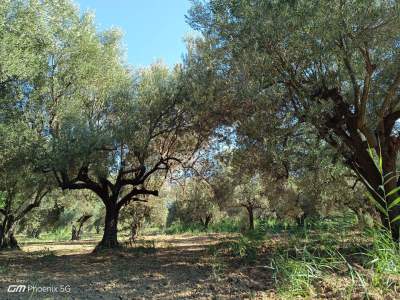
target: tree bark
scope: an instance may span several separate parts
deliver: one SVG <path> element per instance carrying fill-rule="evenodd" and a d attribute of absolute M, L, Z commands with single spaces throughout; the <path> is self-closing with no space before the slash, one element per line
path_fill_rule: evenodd
<path fill-rule="evenodd" d="M 398 178 L 397 180 L 396 167 L 397 153 L 390 144 L 385 146 L 390 149 L 384 149 L 382 156 L 383 164 L 383 174 L 385 175 L 385 179 L 386 183 L 384 187 L 386 193 L 388 193 L 396 188 L 397 188 Z M 386 228 L 390 229 L 393 240 L 397 242 L 399 241 L 399 235 L 400 221 L 392 221 L 398 216 L 400 216 L 400 206 L 398 205 L 388 211 L 389 219 L 383 215 L 384 219 L 383 222 Z M 392 195 L 386 198 L 387 206 L 389 206 L 399 195 L 397 192 Z M 393 178 L 389 180 L 389 178 Z"/>
<path fill-rule="evenodd" d="M 246 206 L 247 212 L 248 212 L 249 224 L 249 230 L 253 230 L 255 229 L 254 222 L 254 209 L 250 206 Z"/>
<path fill-rule="evenodd" d="M 387 198 L 383 202 L 382 200 L 385 196 L 381 187 L 383 183 L 382 180 L 382 176 L 385 183 L 384 188 L 386 194 L 388 193 L 397 187 L 396 165 L 397 153 L 398 152 L 388 151 L 386 142 L 383 139 L 381 153 L 383 165 L 382 175 L 377 167 L 371 165 L 375 164 L 369 155 L 358 155 L 359 158 L 356 160 L 357 168 L 353 168 L 357 173 L 362 175 L 363 179 L 367 181 L 369 185 L 367 187 L 370 191 L 370 193 L 379 204 L 385 209 L 399 196 L 399 193 L 395 193 Z M 388 217 L 380 210 L 376 206 L 374 207 L 380 217 L 382 225 L 389 231 L 394 241 L 398 242 L 400 233 L 399 229 L 400 225 L 400 221 L 393 222 L 392 220 L 396 217 L 400 215 L 400 206 L 396 206 L 388 211 L 389 217 Z M 391 177 L 393 177 L 391 180 L 387 180 Z"/>
<path fill-rule="evenodd" d="M 302 214 L 296 217 L 296 222 L 298 227 L 304 227 L 305 224 L 306 214 Z"/>
<path fill-rule="evenodd" d="M 206 215 L 204 219 L 202 218 L 200 218 L 201 223 L 205 231 L 206 230 L 207 230 L 210 223 L 212 219 L 212 215 Z"/>
<path fill-rule="evenodd" d="M 119 208 L 117 205 L 107 204 L 106 207 L 106 211 L 104 228 L 103 237 L 99 244 L 97 245 L 95 250 L 104 249 L 108 249 L 117 248 L 121 246 L 118 242 L 118 228 Z"/>
<path fill-rule="evenodd" d="M 400 137 L 393 135 L 393 130 L 395 123 L 400 117 L 400 111 L 394 111 L 379 115 L 380 119 L 376 128 L 368 128 L 365 122 L 361 122 L 365 115 L 361 112 L 356 110 L 356 114 L 350 104 L 346 102 L 340 92 L 340 88 L 335 88 L 329 89 L 323 88 L 315 93 L 316 99 L 332 100 L 334 105 L 333 115 L 329 114 L 324 115 L 325 121 L 323 125 L 318 124 L 314 124 L 323 138 L 343 155 L 347 165 L 359 175 L 369 191 L 376 201 L 385 209 L 400 195 L 396 192 L 392 196 L 385 198 L 381 187 L 384 181 L 384 191 L 388 193 L 397 187 L 396 161 L 400 146 Z M 400 221 L 393 222 L 394 218 L 400 215 L 400 205 L 388 210 L 389 218 L 380 210 L 375 207 L 380 216 L 382 224 L 391 234 L 394 241 L 399 241 L 399 233 Z M 382 160 L 382 173 L 374 161 L 369 154 L 369 147 L 373 148 L 378 155 Z M 342 143 L 338 142 L 334 135 L 337 136 Z M 343 146 L 344 143 L 347 147 L 347 151 Z M 362 132 L 364 139 L 360 137 Z"/>
<path fill-rule="evenodd" d="M 72 227 L 72 236 L 71 240 L 81 240 L 82 228 L 85 222 L 86 222 L 93 216 L 91 215 L 84 215 L 77 220 L 78 226 L 78 230 L 74 224 Z"/>
<path fill-rule="evenodd" d="M 71 236 L 71 240 L 79 240 L 80 238 L 77 230 L 75 225 L 72 225 Z"/>
<path fill-rule="evenodd" d="M 353 164 L 353 169 L 364 178 L 368 183 L 367 189 L 369 189 L 370 193 L 379 204 L 385 209 L 399 196 L 399 193 L 395 193 L 389 197 L 385 197 L 385 192 L 386 194 L 398 187 L 398 176 L 396 172 L 396 164 L 398 152 L 398 146 L 387 131 L 379 134 L 380 145 L 377 151 L 381 157 L 382 161 L 382 173 L 378 168 L 375 163 L 366 150 L 361 149 L 356 152 Z M 400 206 L 398 205 L 388 211 L 389 218 L 380 210 L 375 205 L 375 210 L 377 211 L 380 217 L 382 225 L 389 231 L 394 241 L 399 242 L 399 233 L 400 221 L 393 222 L 394 218 L 400 215 Z M 381 189 L 384 183 L 384 191 Z"/>
<path fill-rule="evenodd" d="M 9 217 L 8 217 L 4 220 L 2 225 L 0 225 L 0 249 L 20 249 L 18 245 L 18 243 L 14 236 L 14 226 L 13 217 L 11 216 Z"/>

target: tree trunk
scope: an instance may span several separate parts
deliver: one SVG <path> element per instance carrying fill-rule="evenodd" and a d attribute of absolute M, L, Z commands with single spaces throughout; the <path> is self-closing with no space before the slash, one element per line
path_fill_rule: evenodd
<path fill-rule="evenodd" d="M 346 164 L 356 172 L 360 176 L 366 187 L 374 198 L 385 211 L 392 201 L 398 197 L 399 193 L 396 193 L 390 197 L 385 199 L 381 185 L 385 182 L 384 190 L 387 193 L 397 187 L 396 163 L 397 155 L 400 149 L 400 138 L 393 133 L 393 129 L 397 120 L 399 119 L 399 111 L 387 111 L 386 107 L 382 106 L 383 112 L 386 115 L 381 115 L 376 128 L 369 128 L 363 120 L 364 116 L 357 109 L 355 114 L 351 105 L 344 100 L 339 88 L 335 87 L 330 89 L 324 88 L 317 90 L 314 96 L 316 100 L 320 99 L 331 100 L 334 105 L 333 111 L 329 114 L 325 114 L 325 121 L 323 125 L 313 122 L 320 134 L 326 141 L 343 154 Z M 393 219 L 400 215 L 400 207 L 396 206 L 388 212 L 389 217 L 375 206 L 380 215 L 382 224 L 391 234 L 394 241 L 399 241 L 399 234 L 400 220 L 393 223 Z M 383 163 L 383 172 L 381 172 L 374 160 L 369 154 L 369 147 L 373 148 L 378 155 L 380 155 Z M 332 132 L 348 147 L 348 151 L 343 151 L 343 144 L 339 142 L 333 137 Z M 388 180 L 391 176 L 394 179 Z"/>
<path fill-rule="evenodd" d="M 248 206 L 246 208 L 248 212 L 249 224 L 249 230 L 253 230 L 255 229 L 254 222 L 254 211 L 252 207 Z"/>
<path fill-rule="evenodd" d="M 389 149 L 384 149 L 387 151 L 383 151 L 383 173 L 385 176 L 385 180 L 386 182 L 384 187 L 386 193 L 388 193 L 396 188 L 398 182 L 396 172 L 396 163 L 397 153 L 393 153 L 393 150 L 388 145 Z M 382 216 L 384 219 L 382 223 L 384 224 L 386 228 L 390 229 L 393 240 L 397 242 L 399 241 L 399 235 L 400 221 L 392 221 L 398 216 L 400 216 L 400 206 L 398 205 L 388 211 L 389 215 L 389 220 L 386 216 Z M 387 206 L 389 206 L 399 195 L 397 192 L 392 195 L 386 198 Z M 393 178 L 389 180 L 389 178 Z"/>
<path fill-rule="evenodd" d="M 207 230 L 210 222 L 211 222 L 212 216 L 210 215 L 206 215 L 204 219 L 202 218 L 200 218 L 200 221 L 202 225 L 204 230 Z"/>
<path fill-rule="evenodd" d="M 212 217 L 211 215 L 207 215 L 205 220 L 204 227 L 206 229 L 208 229 L 209 224 L 211 221 Z"/>
<path fill-rule="evenodd" d="M 71 240 L 78 240 L 80 239 L 78 230 L 77 230 L 75 225 L 72 225 L 71 236 Z"/>
<path fill-rule="evenodd" d="M 364 178 L 363 179 L 367 180 L 369 185 L 367 187 L 370 191 L 370 193 L 379 204 L 385 209 L 389 206 L 391 202 L 399 196 L 398 192 L 386 198 L 386 204 L 380 197 L 385 198 L 381 187 L 382 183 L 382 176 L 384 176 L 383 180 L 385 183 L 384 189 L 386 194 L 388 193 L 397 187 L 396 165 L 397 153 L 397 149 L 391 144 L 390 137 L 385 138 L 382 135 L 380 139 L 382 142 L 381 146 L 382 170 L 382 175 L 371 158 L 367 153 L 367 151 L 360 151 L 356 154 L 357 158 L 356 163 L 359 167 L 353 168 L 356 172 L 361 174 Z M 400 221 L 392 222 L 394 218 L 400 215 L 400 207 L 399 205 L 389 210 L 389 218 L 375 206 L 376 211 L 378 212 L 383 226 L 390 232 L 394 241 L 399 241 L 399 233 Z"/>
<path fill-rule="evenodd" d="M 79 240 L 81 239 L 82 229 L 83 226 L 85 222 L 86 222 L 93 216 L 91 215 L 87 215 L 85 214 L 77 220 L 78 226 L 78 230 L 73 224 L 72 229 L 72 236 L 71 240 Z"/>
<path fill-rule="evenodd" d="M 118 229 L 117 230 L 119 214 L 119 210 L 116 205 L 106 205 L 106 213 L 105 220 L 103 237 L 99 244 L 97 246 L 95 250 L 102 249 L 109 249 L 116 248 L 120 247 L 117 237 Z"/>
<path fill-rule="evenodd" d="M 302 214 L 296 217 L 296 222 L 298 227 L 304 227 L 305 224 L 306 214 Z"/>
<path fill-rule="evenodd" d="M 13 219 L 14 218 L 10 217 L 5 219 L 2 225 L 0 225 L 0 249 L 20 249 L 18 245 L 18 243 L 14 236 L 14 226 Z"/>

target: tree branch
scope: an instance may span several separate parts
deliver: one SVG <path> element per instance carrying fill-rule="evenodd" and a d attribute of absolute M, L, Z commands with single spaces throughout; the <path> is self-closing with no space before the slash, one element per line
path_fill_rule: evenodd
<path fill-rule="evenodd" d="M 357 112 L 357 124 L 360 129 L 364 128 L 365 127 L 365 123 L 366 105 L 368 98 L 370 90 L 372 74 L 373 74 L 375 67 L 372 65 L 368 49 L 365 49 L 359 48 L 364 58 L 365 64 L 366 74 L 364 80 L 364 84 L 361 98 L 360 99 L 359 108 Z"/>
<path fill-rule="evenodd" d="M 386 95 L 383 102 L 380 112 L 381 117 L 383 117 L 388 109 L 392 100 L 396 93 L 396 91 L 398 88 L 400 84 L 400 71 L 398 71 L 391 85 L 390 85 Z"/>
<path fill-rule="evenodd" d="M 43 191 L 42 188 L 39 188 L 36 194 L 34 201 L 26 206 L 20 213 L 18 213 L 15 219 L 15 221 L 19 220 L 23 217 L 30 211 L 34 208 L 38 207 L 40 204 L 42 200 L 50 191 L 50 189 L 48 188 Z"/>
<path fill-rule="evenodd" d="M 134 198 L 134 196 L 141 195 L 152 195 L 157 196 L 159 195 L 158 190 L 148 190 L 144 188 L 139 188 L 141 189 L 135 188 L 133 188 L 130 192 L 123 197 L 121 199 L 117 204 L 117 207 L 120 208 L 130 202 L 131 200 L 135 199 L 139 199 L 136 197 Z M 139 200 L 134 200 L 137 201 L 141 201 Z"/>

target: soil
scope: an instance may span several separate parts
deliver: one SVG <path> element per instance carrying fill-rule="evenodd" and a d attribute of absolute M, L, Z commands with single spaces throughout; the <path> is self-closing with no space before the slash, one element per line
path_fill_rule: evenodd
<path fill-rule="evenodd" d="M 243 264 L 232 258 L 227 262 L 222 263 L 216 259 L 209 250 L 210 245 L 229 240 L 232 236 L 222 234 L 184 235 L 163 235 L 142 237 L 138 244 L 119 251 L 92 253 L 98 240 L 88 240 L 61 242 L 30 242 L 22 245 L 22 251 L 12 251 L 0 252 L 0 299 L 276 299 L 273 289 L 273 283 L 270 270 L 260 262 L 249 265 Z M 12 293 L 6 292 L 10 284 L 27 285 L 25 292 Z M 57 288 L 57 292 L 32 292 L 32 286 Z"/>

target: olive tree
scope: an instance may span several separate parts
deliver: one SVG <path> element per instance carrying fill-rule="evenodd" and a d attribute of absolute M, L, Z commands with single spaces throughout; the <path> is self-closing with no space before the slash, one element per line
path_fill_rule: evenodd
<path fill-rule="evenodd" d="M 253 1 L 213 0 L 208 2 L 195 1 L 189 19 L 193 27 L 203 33 L 205 43 L 219 63 L 214 63 L 222 73 L 227 74 L 237 82 L 243 79 L 251 79 L 251 88 L 265 104 L 265 108 L 280 106 L 282 114 L 291 113 L 293 122 L 305 122 L 314 126 L 320 138 L 330 144 L 341 156 L 345 164 L 362 178 L 380 207 L 388 207 L 398 195 L 394 193 L 385 199 L 380 185 L 388 192 L 397 188 L 396 160 L 399 149 L 398 134 L 396 123 L 400 116 L 399 103 L 399 48 L 400 8 L 397 1 Z M 393 220 L 400 214 L 400 207 L 395 206 L 386 213 L 380 210 L 382 222 L 392 233 L 393 239 L 398 240 L 400 220 Z M 368 150 L 375 152 L 382 160 L 381 166 L 375 164 Z M 250 89 L 244 84 L 240 87 L 244 90 Z"/>
<path fill-rule="evenodd" d="M 218 207 L 214 199 L 212 190 L 201 178 L 195 177 L 187 179 L 181 187 L 176 187 L 175 203 L 175 217 L 179 219 L 183 223 L 187 225 L 195 223 L 200 224 L 204 230 L 207 230 L 209 225 L 214 221 L 218 214 Z"/>
<path fill-rule="evenodd" d="M 117 238 L 118 219 L 121 208 L 132 201 L 142 201 L 144 196 L 152 195 L 157 196 L 158 190 L 152 189 L 149 180 L 158 172 L 166 172 L 175 165 L 185 160 L 192 152 L 192 148 L 196 143 L 194 138 L 184 134 L 188 124 L 185 115 L 185 109 L 181 104 L 181 96 L 179 92 L 178 82 L 179 71 L 171 72 L 165 67 L 157 64 L 148 69 L 141 70 L 137 75 L 137 80 L 133 82 L 129 93 L 120 98 L 116 95 L 111 96 L 114 102 L 104 106 L 100 113 L 102 121 L 97 123 L 98 115 L 87 116 L 80 114 L 81 120 L 77 119 L 80 113 L 74 109 L 73 116 L 67 115 L 60 122 L 59 134 L 53 141 L 52 147 L 53 151 L 50 155 L 55 155 L 52 161 L 56 160 L 58 164 L 52 165 L 52 170 L 60 186 L 64 189 L 88 189 L 94 192 L 102 201 L 106 208 L 104 236 L 100 243 L 100 247 L 114 247 L 118 245 Z M 70 159 L 63 162 L 57 161 L 57 157 Z"/>
<path fill-rule="evenodd" d="M 14 122 L 7 124 L 6 123 L 0 124 L 0 168 L 2 171 L 0 174 L 0 248 L 18 248 L 18 244 L 14 235 L 15 229 L 23 218 L 27 218 L 29 213 L 35 208 L 39 206 L 43 198 L 47 195 L 50 190 L 52 185 L 49 179 L 45 177 L 42 173 L 35 172 L 32 162 L 35 158 L 34 151 L 40 149 L 40 147 L 35 149 L 36 142 L 30 129 L 25 126 L 22 122 L 18 122 L 14 120 Z"/>
<path fill-rule="evenodd" d="M 149 179 L 159 172 L 166 172 L 190 156 L 199 144 L 196 136 L 187 132 L 191 119 L 186 99 L 181 67 L 170 70 L 161 64 L 156 64 L 148 68 L 133 71 L 125 64 L 120 43 L 121 35 L 119 30 L 97 31 L 92 14 L 82 14 L 70 0 L 43 1 L 22 1 L 3 1 L 0 5 L 1 22 L 0 39 L 1 70 L 0 75 L 1 122 L 11 129 L 16 126 L 10 119 L 19 120 L 33 135 L 35 157 L 30 159 L 33 171 L 47 178 L 51 177 L 62 190 L 90 190 L 101 200 L 105 207 L 104 234 L 99 246 L 109 248 L 118 246 L 117 233 L 119 213 L 122 207 L 132 201 L 141 200 L 141 196 L 157 195 L 158 191 L 149 187 Z"/>

